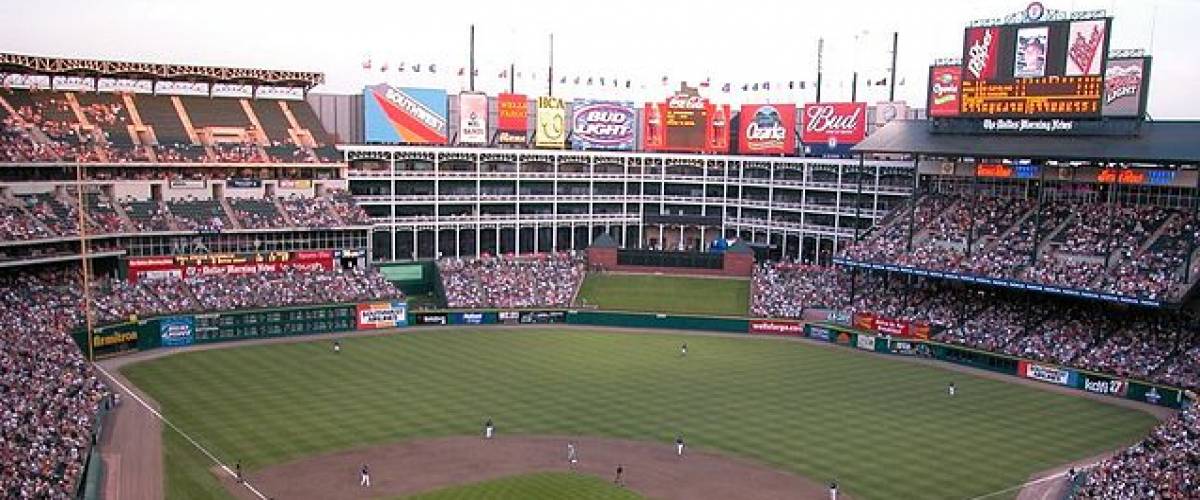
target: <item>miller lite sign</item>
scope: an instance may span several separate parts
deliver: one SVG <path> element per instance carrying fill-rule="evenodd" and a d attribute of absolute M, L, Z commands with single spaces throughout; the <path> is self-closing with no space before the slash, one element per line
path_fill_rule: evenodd
<path fill-rule="evenodd" d="M 963 60 L 964 70 L 963 78 L 970 80 L 993 80 L 996 76 L 998 64 L 997 58 L 1000 33 L 999 29 L 995 27 L 984 27 L 982 28 L 969 28 L 966 35 L 966 41 Z"/>
<path fill-rule="evenodd" d="M 826 144 L 832 149 L 840 145 L 856 144 L 864 139 L 866 132 L 866 103 L 811 103 L 805 105 L 801 117 L 801 142 L 805 144 Z"/>
<path fill-rule="evenodd" d="M 739 115 L 740 127 L 738 152 L 744 154 L 785 154 L 795 152 L 795 106 L 791 104 L 773 104 L 771 105 L 742 105 Z"/>

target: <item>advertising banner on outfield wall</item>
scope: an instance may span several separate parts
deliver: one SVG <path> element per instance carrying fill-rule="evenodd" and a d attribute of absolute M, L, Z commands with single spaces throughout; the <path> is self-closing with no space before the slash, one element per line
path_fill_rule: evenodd
<path fill-rule="evenodd" d="M 414 325 L 440 325 L 442 326 L 450 324 L 449 315 L 445 313 L 414 313 Z"/>
<path fill-rule="evenodd" d="M 460 312 L 460 313 L 451 313 L 450 318 L 452 324 L 478 325 L 483 324 L 492 324 L 496 322 L 495 313 L 487 312 Z"/>
<path fill-rule="evenodd" d="M 520 313 L 517 311 L 501 311 L 497 313 L 498 321 L 503 324 L 517 324 L 520 318 Z"/>
<path fill-rule="evenodd" d="M 795 139 L 796 107 L 792 104 L 748 104 L 742 106 L 739 113 L 738 152 L 742 154 L 792 154 L 795 150 Z"/>
<path fill-rule="evenodd" d="M 405 301 L 384 301 L 378 302 L 361 303 L 356 306 L 356 320 L 357 330 L 400 327 L 407 325 L 407 306 Z"/>
<path fill-rule="evenodd" d="M 191 345 L 194 341 L 195 337 L 195 322 L 194 317 L 190 316 L 174 316 L 159 319 L 160 340 L 163 347 L 170 347 Z"/>
<path fill-rule="evenodd" d="M 753 335 L 799 336 L 803 336 L 805 331 L 805 325 L 801 322 L 795 321 L 773 320 L 751 320 L 749 324 L 749 333 Z"/>
<path fill-rule="evenodd" d="M 1092 374 L 1078 373 L 1078 380 L 1079 388 L 1092 393 L 1122 397 L 1126 396 L 1127 383 L 1125 380 L 1106 377 Z"/>
<path fill-rule="evenodd" d="M 853 316 L 852 325 L 857 328 L 891 336 L 907 338 L 928 339 L 931 333 L 931 328 L 929 324 L 922 322 L 913 322 L 880 316 L 868 313 L 858 313 Z"/>
<path fill-rule="evenodd" d="M 536 123 L 534 147 L 541 148 L 564 149 L 567 133 L 564 101 L 560 98 L 546 96 L 542 96 L 537 98 Z"/>
<path fill-rule="evenodd" d="M 825 341 L 831 341 L 836 337 L 836 333 L 829 329 L 824 327 L 812 325 L 805 325 L 806 336 L 813 339 Z"/>
<path fill-rule="evenodd" d="M 483 94 L 464 93 L 459 96 L 459 127 L 458 144 L 485 144 L 487 140 L 487 113 L 487 96 Z"/>
<path fill-rule="evenodd" d="M 563 323 L 567 320 L 565 311 L 521 311 L 519 317 L 519 323 L 524 324 L 538 324 Z"/>
<path fill-rule="evenodd" d="M 384 84 L 365 87 L 363 96 L 365 137 L 367 142 L 403 143 L 408 144 L 446 144 L 448 136 L 448 116 L 447 95 L 445 91 L 440 89 L 410 88 L 399 88 Z"/>
<path fill-rule="evenodd" d="M 872 335 L 862 334 L 858 334 L 856 341 L 856 347 L 860 349 L 871 351 L 875 351 L 875 343 L 876 337 Z"/>
<path fill-rule="evenodd" d="M 1017 374 L 1022 377 L 1054 384 L 1074 387 L 1077 386 L 1077 372 L 1061 368 L 1039 364 L 1021 360 L 1018 364 Z"/>
<path fill-rule="evenodd" d="M 632 150 L 635 145 L 636 114 L 632 102 L 589 100 L 574 100 L 572 108 L 571 144 L 574 149 L 587 150 Z"/>

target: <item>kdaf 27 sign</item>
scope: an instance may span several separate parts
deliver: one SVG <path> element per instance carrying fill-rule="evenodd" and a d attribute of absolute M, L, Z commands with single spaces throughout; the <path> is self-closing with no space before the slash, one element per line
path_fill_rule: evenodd
<path fill-rule="evenodd" d="M 801 117 L 801 142 L 807 145 L 825 145 L 834 150 L 840 145 L 849 145 L 856 144 L 864 139 L 866 132 L 866 103 L 814 103 L 805 105 Z"/>
<path fill-rule="evenodd" d="M 574 149 L 632 150 L 635 143 L 635 131 L 636 117 L 632 102 L 577 100 L 573 103 L 571 142 Z"/>
<path fill-rule="evenodd" d="M 777 104 L 775 105 L 743 105 L 739 114 L 739 137 L 738 152 L 744 154 L 787 154 L 795 151 L 795 138 L 794 129 L 796 107 L 790 104 Z"/>

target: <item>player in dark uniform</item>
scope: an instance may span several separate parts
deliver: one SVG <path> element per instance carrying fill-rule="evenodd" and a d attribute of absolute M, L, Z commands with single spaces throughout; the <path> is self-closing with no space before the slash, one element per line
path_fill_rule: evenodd
<path fill-rule="evenodd" d="M 236 479 L 238 483 L 243 483 L 244 481 L 240 460 L 235 463 L 235 469 Z"/>
<path fill-rule="evenodd" d="M 616 469 L 616 474 L 613 482 L 619 486 L 624 486 L 623 479 L 623 466 L 619 464 Z"/>

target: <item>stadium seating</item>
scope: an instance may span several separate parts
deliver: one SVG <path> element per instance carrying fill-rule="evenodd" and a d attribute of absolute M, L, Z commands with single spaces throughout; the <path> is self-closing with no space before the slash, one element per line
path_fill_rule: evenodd
<path fill-rule="evenodd" d="M 510 256 L 487 257 L 479 259 L 441 259 L 438 263 L 448 307 L 471 308 L 493 308 L 564 307 L 569 305 L 585 274 L 582 254 L 563 253 L 559 254 L 540 254 L 518 258 Z"/>
<path fill-rule="evenodd" d="M 1097 465 L 1087 472 L 1087 478 L 1074 497 L 1080 499 L 1129 499 L 1142 498 L 1187 499 L 1200 497 L 1200 407 L 1193 401 L 1178 414 L 1152 430 L 1149 436 Z"/>

